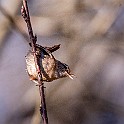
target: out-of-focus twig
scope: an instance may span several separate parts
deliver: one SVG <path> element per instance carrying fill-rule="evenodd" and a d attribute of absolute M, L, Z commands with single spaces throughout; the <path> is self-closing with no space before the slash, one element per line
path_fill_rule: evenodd
<path fill-rule="evenodd" d="M 28 36 L 25 34 L 23 32 L 20 28 L 18 24 L 14 18 L 14 17 L 9 14 L 6 10 L 7 9 L 4 9 L 0 4 L 0 10 L 2 14 L 6 17 L 14 28 L 23 36 L 26 41 L 28 41 L 27 38 L 28 40 Z"/>
<path fill-rule="evenodd" d="M 34 54 L 35 64 L 38 76 L 39 89 L 41 98 L 41 104 L 40 111 L 43 121 L 44 124 L 48 124 L 48 121 L 47 112 L 45 99 L 44 88 L 44 83 L 42 82 L 42 78 L 41 71 L 37 56 L 36 55 L 36 44 L 37 38 L 38 37 L 34 36 L 32 26 L 30 21 L 30 17 L 28 8 L 27 1 L 25 0 L 23 0 L 23 4 L 21 9 L 21 13 L 24 19 L 27 24 L 28 31 L 29 33 L 30 41 L 32 49 L 32 51 Z"/>
<path fill-rule="evenodd" d="M 6 1 L 0 1 L 0 30 L 1 28 L 0 33 L 0 46 L 1 48 L 0 49 L 2 50 L 2 45 L 4 45 L 4 42 L 8 41 L 5 39 L 8 37 L 6 37 L 10 30 L 9 30 L 11 22 L 10 24 L 10 22 L 4 15 L 2 11 L 1 10 L 1 5 L 3 9 L 4 7 L 6 11 L 13 17 L 15 17 L 16 14 L 18 10 L 18 7 L 21 2 L 21 1 L 14 0 L 8 1 L 4 0 Z"/>

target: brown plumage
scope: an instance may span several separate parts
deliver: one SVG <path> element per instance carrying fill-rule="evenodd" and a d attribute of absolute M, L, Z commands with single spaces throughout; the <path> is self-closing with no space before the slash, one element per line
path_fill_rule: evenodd
<path fill-rule="evenodd" d="M 57 79 L 69 76 L 72 80 L 73 79 L 72 74 L 71 76 L 69 66 L 64 63 L 60 62 L 61 61 L 56 60 L 52 54 L 52 52 L 53 52 L 59 49 L 60 48 L 60 44 L 58 45 L 56 45 L 52 47 L 43 47 L 40 45 L 36 44 L 36 53 L 40 67 L 42 76 L 42 81 L 50 82 Z M 38 77 L 35 65 L 34 56 L 32 51 L 29 51 L 27 55 L 26 56 L 27 71 L 29 75 L 30 79 L 31 80 L 35 82 L 36 83 L 38 83 Z"/>

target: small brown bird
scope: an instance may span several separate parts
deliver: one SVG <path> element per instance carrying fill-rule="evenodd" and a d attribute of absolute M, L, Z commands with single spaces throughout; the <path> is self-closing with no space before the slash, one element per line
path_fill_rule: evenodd
<path fill-rule="evenodd" d="M 60 45 L 56 45 L 52 47 L 43 47 L 40 45 L 36 44 L 36 56 L 37 56 L 41 71 L 42 79 L 42 81 L 50 82 L 57 79 L 69 76 L 72 80 L 74 75 L 70 73 L 70 71 L 69 66 L 64 63 L 60 62 L 61 61 L 56 60 L 52 54 L 52 52 L 53 52 L 59 49 L 60 47 Z M 32 51 L 29 51 L 27 55 L 26 56 L 27 71 L 29 75 L 30 79 L 31 80 L 37 84 L 38 84 L 38 76 L 36 68 L 34 59 L 34 55 Z"/>

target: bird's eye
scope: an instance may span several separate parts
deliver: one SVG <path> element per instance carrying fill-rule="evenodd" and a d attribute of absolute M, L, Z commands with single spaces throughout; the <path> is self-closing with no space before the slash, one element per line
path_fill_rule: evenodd
<path fill-rule="evenodd" d="M 68 67 L 64 62 L 63 64 L 65 69 L 68 69 Z"/>
<path fill-rule="evenodd" d="M 64 63 L 63 65 L 64 65 L 65 70 L 69 72 L 70 71 L 69 66 Z"/>

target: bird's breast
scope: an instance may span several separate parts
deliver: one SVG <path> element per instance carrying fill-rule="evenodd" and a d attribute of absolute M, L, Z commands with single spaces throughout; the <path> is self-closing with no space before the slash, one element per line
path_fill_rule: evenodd
<path fill-rule="evenodd" d="M 35 64 L 34 57 L 32 53 L 28 53 L 26 57 L 27 70 L 30 76 L 31 75 L 35 77 L 33 78 L 37 78 L 37 73 Z"/>

